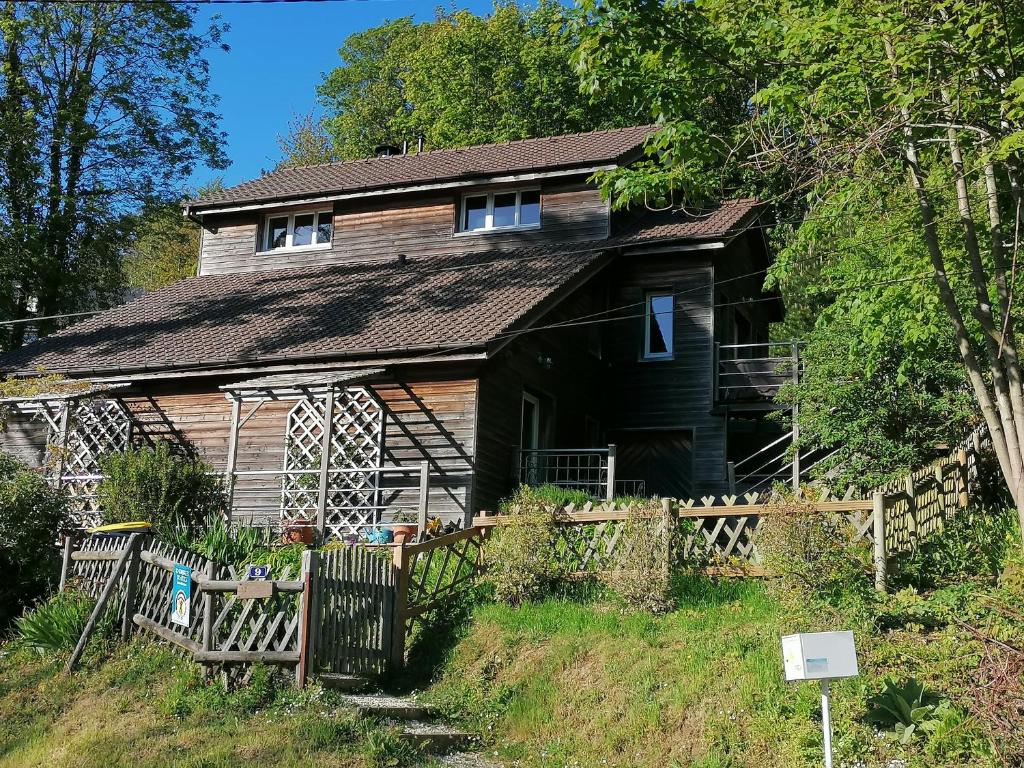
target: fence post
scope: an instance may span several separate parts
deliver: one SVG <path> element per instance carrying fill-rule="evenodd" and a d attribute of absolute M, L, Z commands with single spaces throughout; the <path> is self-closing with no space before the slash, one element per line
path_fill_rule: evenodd
<path fill-rule="evenodd" d="M 391 666 L 393 670 L 399 670 L 404 667 L 405 657 L 405 644 L 406 634 L 405 630 L 410 576 L 410 556 L 404 543 L 394 546 L 393 557 L 393 566 L 395 573 L 395 588 L 392 627 L 391 650 Z"/>
<path fill-rule="evenodd" d="M 205 654 L 213 651 L 214 593 L 206 591 L 203 595 L 203 608 L 202 649 Z M 208 559 L 205 566 L 205 574 L 208 579 L 212 580 L 216 579 L 216 564 L 212 559 Z M 206 678 L 212 674 L 213 666 L 205 663 L 202 665 Z"/>
<path fill-rule="evenodd" d="M 74 537 L 71 533 L 64 536 L 61 573 L 59 584 L 59 591 L 63 592 L 70 574 L 71 562 L 72 564 L 71 556 L 73 549 L 73 541 Z"/>
<path fill-rule="evenodd" d="M 728 492 L 731 496 L 736 494 L 736 479 L 735 462 L 727 462 L 727 480 Z"/>
<path fill-rule="evenodd" d="M 966 449 L 960 449 L 958 452 L 958 466 L 957 475 L 958 497 L 958 504 L 960 508 L 966 508 L 969 503 L 968 473 L 969 461 L 968 453 Z"/>
<path fill-rule="evenodd" d="M 316 632 L 313 626 L 313 618 L 314 590 L 318 582 L 317 576 L 319 555 L 315 550 L 307 550 L 303 552 L 301 578 L 303 585 L 303 591 L 300 599 L 299 642 L 299 662 L 296 667 L 296 686 L 303 689 L 306 684 L 310 664 L 315 657 L 315 642 Z"/>
<path fill-rule="evenodd" d="M 130 542 L 126 576 L 125 598 L 121 629 L 121 639 L 126 642 L 130 637 L 134 626 L 133 621 L 135 609 L 135 593 L 137 588 L 138 576 L 141 562 L 142 536 Z"/>
<path fill-rule="evenodd" d="M 672 511 L 672 500 L 669 498 L 662 498 L 661 500 L 663 523 L 665 530 L 665 572 L 666 576 L 671 576 L 672 567 L 674 554 L 673 550 L 674 528 L 674 521 Z"/>
<path fill-rule="evenodd" d="M 904 483 L 904 490 L 907 496 L 907 525 L 911 548 L 915 549 L 917 545 L 918 535 L 917 515 L 918 511 L 917 507 L 916 492 L 913 475 L 911 474 L 906 476 Z"/>
<path fill-rule="evenodd" d="M 873 495 L 873 511 L 874 577 L 876 591 L 886 592 L 887 574 L 887 565 L 885 521 L 886 500 L 883 493 L 876 491 Z"/>
<path fill-rule="evenodd" d="M 607 479 L 606 492 L 605 496 L 607 501 L 612 501 L 614 497 L 615 493 L 616 457 L 616 444 L 609 444 L 607 458 Z"/>
<path fill-rule="evenodd" d="M 417 520 L 418 526 L 418 540 L 424 540 L 426 533 L 428 508 L 429 503 L 430 478 L 429 473 L 430 469 L 428 460 L 423 460 L 420 465 L 419 484 L 418 516 Z"/>

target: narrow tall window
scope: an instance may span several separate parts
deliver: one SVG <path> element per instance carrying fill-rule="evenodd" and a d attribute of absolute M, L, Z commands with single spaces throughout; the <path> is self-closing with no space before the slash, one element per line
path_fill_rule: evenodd
<path fill-rule="evenodd" d="M 673 337 L 674 303 L 673 295 L 669 292 L 648 292 L 646 299 L 644 345 L 643 356 L 647 359 L 671 358 L 673 354 Z"/>

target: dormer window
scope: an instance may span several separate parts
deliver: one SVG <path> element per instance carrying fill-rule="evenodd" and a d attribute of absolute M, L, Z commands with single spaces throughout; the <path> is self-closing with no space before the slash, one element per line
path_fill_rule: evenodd
<path fill-rule="evenodd" d="M 470 194 L 463 197 L 459 223 L 459 232 L 480 232 L 496 230 L 540 228 L 541 194 L 539 190 L 519 190 L 478 194 Z"/>
<path fill-rule="evenodd" d="M 266 217 L 261 240 L 261 251 L 289 250 L 311 248 L 330 248 L 333 230 L 333 213 L 329 210 L 310 212 L 299 212 L 284 214 L 271 214 Z"/>

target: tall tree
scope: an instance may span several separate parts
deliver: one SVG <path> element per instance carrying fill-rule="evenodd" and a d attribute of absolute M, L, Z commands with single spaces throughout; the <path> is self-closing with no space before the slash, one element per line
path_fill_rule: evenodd
<path fill-rule="evenodd" d="M 577 12 L 551 0 L 544 0 L 531 10 L 509 3 L 497 4 L 492 14 L 484 18 L 465 11 L 440 12 L 434 21 L 417 25 L 408 17 L 350 36 L 339 51 L 343 64 L 327 74 L 318 91 L 327 114 L 323 127 L 333 139 L 335 152 L 344 159 L 368 157 L 377 145 L 408 143 L 413 148 L 422 134 L 429 149 L 631 125 L 647 118 L 634 94 L 619 94 L 619 98 L 595 100 L 583 93 L 570 59 L 579 41 Z"/>
<path fill-rule="evenodd" d="M 223 26 L 216 21 L 200 33 L 194 29 L 197 6 L 160 3 L 79 2 L 73 3 L 24 3 L 6 0 L 0 6 L 0 33 L 5 58 L 0 73 L 0 195 L 0 310 L 7 319 L 25 318 L 32 307 L 42 316 L 108 305 L 121 293 L 119 256 L 130 230 L 126 213 L 153 198 L 171 196 L 199 160 L 213 167 L 226 166 L 204 52 L 220 42 Z M 0 340 L 7 347 L 20 344 L 24 326 L 16 326 Z M 43 334 L 54 326 L 46 320 L 39 325 Z"/>
<path fill-rule="evenodd" d="M 1019 66 L 1024 52 L 1024 6 L 999 0 L 745 0 L 698 0 L 694 3 L 616 0 L 598 6 L 599 22 L 580 65 L 599 88 L 606 70 L 613 85 L 621 68 L 600 45 L 606 39 L 631 61 L 654 57 L 676 45 L 687 47 L 699 66 L 729 73 L 748 93 L 746 118 L 726 132 L 711 131 L 729 165 L 750 173 L 784 171 L 789 199 L 799 201 L 801 214 L 773 277 L 800 302 L 813 292 L 821 302 L 830 289 L 854 290 L 885 319 L 886 308 L 919 317 L 906 327 L 922 339 L 939 338 L 959 361 L 964 383 L 991 435 L 1002 474 L 1024 520 L 1024 393 L 1016 330 L 1020 317 L 1018 253 L 1021 212 L 1021 150 L 1024 146 L 1024 77 Z M 669 152 L 638 181 L 644 184 L 670 184 L 684 157 Z M 853 256 L 830 245 L 837 225 L 846 237 L 870 231 L 876 249 L 855 248 Z M 674 106 L 665 113 L 669 134 L 689 116 Z M 867 351 L 879 349 L 889 340 L 866 332 L 861 339 Z M 672 56 L 670 77 L 692 70 L 682 56 Z M 879 287 L 886 281 L 908 287 L 896 301 Z M 696 19 L 704 33 L 695 40 L 679 19 Z M 695 82 L 692 98 L 713 97 L 712 85 Z M 920 294 L 922 274 L 929 282 L 928 294 Z M 658 27 L 668 21 L 671 39 Z"/>

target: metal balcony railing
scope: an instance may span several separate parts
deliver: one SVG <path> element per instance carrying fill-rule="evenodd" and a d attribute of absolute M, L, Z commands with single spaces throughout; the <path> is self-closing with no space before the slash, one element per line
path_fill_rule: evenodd
<path fill-rule="evenodd" d="M 715 364 L 715 400 L 720 403 L 762 401 L 773 399 L 785 383 L 798 381 L 801 369 L 800 352 L 800 343 L 795 341 L 748 344 L 716 345 Z"/>

